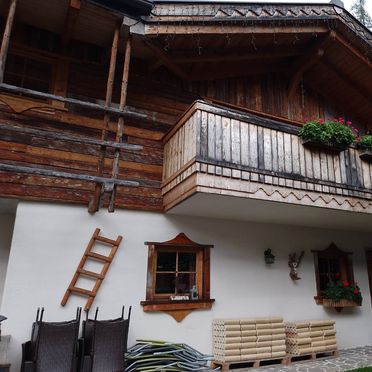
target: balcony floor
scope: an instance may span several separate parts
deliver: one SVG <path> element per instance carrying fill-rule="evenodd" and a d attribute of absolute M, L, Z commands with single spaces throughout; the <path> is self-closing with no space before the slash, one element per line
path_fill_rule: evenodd
<path fill-rule="evenodd" d="M 167 212 L 169 214 L 195 216 L 213 218 L 276 224 L 292 225 L 352 231 L 372 232 L 372 215 L 367 213 L 343 211 L 329 208 L 325 208 L 297 205 L 293 204 L 222 195 L 202 193 L 196 193 L 191 196 L 174 207 Z"/>

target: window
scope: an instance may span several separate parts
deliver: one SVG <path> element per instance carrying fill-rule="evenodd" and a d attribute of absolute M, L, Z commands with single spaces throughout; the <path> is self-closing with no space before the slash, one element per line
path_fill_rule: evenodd
<path fill-rule="evenodd" d="M 330 278 L 334 277 L 334 274 L 339 274 L 350 282 L 354 282 L 353 270 L 351 257 L 352 253 L 343 251 L 338 248 L 333 242 L 327 249 L 320 251 L 312 251 L 314 255 L 315 274 L 316 278 L 317 291 L 317 295 L 316 300 L 321 300 L 323 292 L 327 286 Z"/>
<path fill-rule="evenodd" d="M 9 54 L 7 60 L 4 78 L 4 82 L 8 84 L 39 91 L 46 93 L 49 92 L 49 88 L 52 72 L 52 65 L 48 63 L 17 55 Z"/>
<path fill-rule="evenodd" d="M 144 243 L 149 247 L 148 260 L 148 273 L 147 280 L 146 301 L 141 302 L 145 311 L 165 311 L 174 317 L 177 321 L 181 321 L 190 311 L 197 309 L 202 309 L 211 308 L 213 302 L 210 298 L 210 249 L 214 246 L 208 245 L 198 244 L 190 240 L 185 234 L 181 233 L 175 238 L 166 242 L 150 242 Z M 196 290 L 198 297 L 197 299 L 192 299 L 191 292 Z"/>
<path fill-rule="evenodd" d="M 191 252 L 171 248 L 167 249 L 159 248 L 156 253 L 155 280 L 154 297 L 163 297 L 168 298 L 173 295 L 183 295 L 190 294 L 191 289 L 198 284 L 199 290 L 201 287 L 201 278 L 197 278 L 197 274 L 196 267 L 196 262 L 202 260 L 202 251 L 195 250 Z"/>

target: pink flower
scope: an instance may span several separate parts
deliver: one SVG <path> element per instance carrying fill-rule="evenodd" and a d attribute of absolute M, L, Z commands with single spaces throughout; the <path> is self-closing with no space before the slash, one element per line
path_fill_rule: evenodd
<path fill-rule="evenodd" d="M 336 123 L 338 122 L 338 119 L 334 118 L 333 122 Z"/>
<path fill-rule="evenodd" d="M 320 122 L 318 123 L 322 123 L 321 124 L 325 121 L 322 119 L 317 120 Z"/>
<path fill-rule="evenodd" d="M 352 123 L 351 121 L 347 121 L 346 124 L 350 126 Z"/>

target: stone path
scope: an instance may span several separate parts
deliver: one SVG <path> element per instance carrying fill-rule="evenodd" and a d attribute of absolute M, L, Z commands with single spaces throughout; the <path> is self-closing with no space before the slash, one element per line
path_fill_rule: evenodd
<path fill-rule="evenodd" d="M 313 361 L 297 362 L 287 366 L 281 366 L 262 367 L 258 369 L 235 369 L 230 371 L 241 372 L 307 372 L 336 372 L 347 371 L 358 368 L 372 366 L 372 344 L 371 346 L 361 347 L 352 349 L 342 350 L 339 353 L 339 357 L 335 358 L 326 358 Z"/>

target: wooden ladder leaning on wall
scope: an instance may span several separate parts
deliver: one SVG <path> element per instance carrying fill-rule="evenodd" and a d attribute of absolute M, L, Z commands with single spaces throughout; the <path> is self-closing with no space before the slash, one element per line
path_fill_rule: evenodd
<path fill-rule="evenodd" d="M 112 103 L 112 98 L 118 50 L 120 39 L 120 25 L 118 25 L 115 30 L 111 49 L 110 64 L 106 92 L 105 107 L 110 107 Z M 103 194 L 109 193 L 108 210 L 110 212 L 114 212 L 115 208 L 115 202 L 117 185 L 114 183 L 104 185 L 97 183 L 95 189 L 94 196 L 89 205 L 89 212 L 94 213 L 98 211 L 102 201 L 101 199 Z M 131 54 L 131 35 L 128 33 L 125 45 L 125 54 L 123 71 L 120 97 L 119 110 L 123 112 L 126 106 L 129 74 L 129 70 Z M 116 148 L 114 153 L 111 176 L 113 180 L 117 179 L 119 173 L 120 153 L 120 149 Z M 97 175 L 102 176 L 104 171 L 104 167 L 106 156 L 106 147 L 102 145 L 97 167 Z M 116 133 L 116 142 L 121 143 L 123 139 L 124 129 L 124 119 L 123 115 L 119 115 Z M 102 140 L 107 140 L 109 129 L 110 119 L 110 115 L 107 111 L 104 116 L 104 120 L 102 132 Z M 142 150 L 142 146 L 138 146 L 138 150 Z"/>
<path fill-rule="evenodd" d="M 84 310 L 88 312 L 107 273 L 115 255 L 123 238 L 119 235 L 116 240 L 113 240 L 100 236 L 100 229 L 97 228 L 89 242 L 72 280 L 61 302 L 61 306 L 65 306 L 71 294 L 75 294 L 89 297 L 84 309 Z M 95 280 L 95 285 L 91 291 L 86 289 L 76 287 L 76 284 L 81 275 Z M 90 259 L 103 263 L 103 267 L 100 273 L 94 272 L 84 269 L 85 263 Z M 92 251 L 93 248 L 96 242 L 102 243 L 112 247 L 109 256 L 99 254 Z"/>

